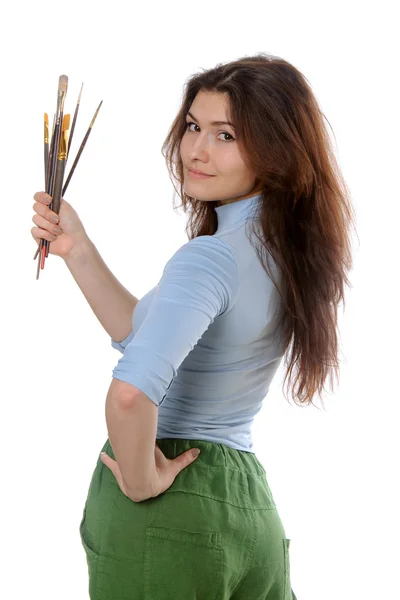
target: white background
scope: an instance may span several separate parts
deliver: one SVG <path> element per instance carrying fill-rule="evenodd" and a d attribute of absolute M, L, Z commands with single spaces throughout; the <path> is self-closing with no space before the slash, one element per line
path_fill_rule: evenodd
<path fill-rule="evenodd" d="M 341 600 L 398 598 L 399 530 L 398 457 L 399 373 L 398 230 L 399 114 L 397 33 L 393 2 L 230 2 L 168 3 L 80 2 L 59 3 L 38 1 L 7 4 L 0 15 L 1 75 L 1 163 L 3 260 L 1 328 L 3 335 L 2 377 L 1 564 L 0 597 L 10 600 L 40 596 L 41 600 L 87 600 L 87 567 L 78 531 L 90 479 L 101 448 L 107 436 L 104 408 L 112 371 L 119 357 L 62 260 L 51 255 L 36 282 L 35 244 L 31 236 L 33 194 L 43 188 L 43 112 L 55 113 L 58 76 L 64 73 L 69 77 L 66 111 L 72 114 L 82 81 L 84 87 L 74 144 L 75 152 L 101 99 L 104 103 L 66 195 L 110 269 L 133 294 L 139 298 L 158 283 L 165 261 L 188 239 L 184 233 L 185 215 L 172 211 L 173 190 L 160 149 L 181 101 L 184 81 L 198 70 L 262 51 L 283 57 L 305 73 L 335 133 L 338 159 L 353 196 L 359 240 L 354 240 L 353 288 L 346 291 L 346 309 L 340 308 L 341 383 L 326 395 L 326 410 L 287 404 L 282 393 L 283 370 L 278 371 L 253 430 L 256 454 L 264 465 L 290 543 L 291 584 L 299 600 Z"/>

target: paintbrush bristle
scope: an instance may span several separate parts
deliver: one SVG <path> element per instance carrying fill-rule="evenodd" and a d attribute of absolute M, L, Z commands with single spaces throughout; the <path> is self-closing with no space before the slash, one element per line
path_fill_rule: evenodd
<path fill-rule="evenodd" d="M 99 105 L 90 124 L 89 128 L 91 129 L 93 126 L 99 111 L 103 102 L 103 100 L 102 100 Z"/>
<path fill-rule="evenodd" d="M 48 125 L 49 120 L 48 115 L 47 113 L 44 113 L 44 120 Z"/>
<path fill-rule="evenodd" d="M 59 78 L 59 80 L 58 91 L 61 92 L 65 93 L 67 92 L 68 82 L 68 77 L 65 75 L 61 75 Z"/>
<path fill-rule="evenodd" d="M 70 114 L 67 114 L 63 116 L 62 131 L 65 131 L 69 129 L 70 125 Z"/>

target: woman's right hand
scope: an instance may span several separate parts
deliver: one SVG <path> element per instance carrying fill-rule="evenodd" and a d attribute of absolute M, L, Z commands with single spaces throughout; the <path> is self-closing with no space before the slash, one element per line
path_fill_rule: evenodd
<path fill-rule="evenodd" d="M 73 248 L 88 239 L 85 229 L 78 215 L 71 205 L 63 199 L 60 200 L 59 216 L 48 207 L 53 198 L 44 192 L 38 192 L 34 194 L 35 202 L 33 206 L 35 214 L 32 219 L 36 226 L 31 229 L 32 235 L 38 245 L 42 238 L 51 242 L 50 244 L 49 253 L 66 258 Z M 54 215 L 59 221 L 55 224 L 51 219 Z"/>

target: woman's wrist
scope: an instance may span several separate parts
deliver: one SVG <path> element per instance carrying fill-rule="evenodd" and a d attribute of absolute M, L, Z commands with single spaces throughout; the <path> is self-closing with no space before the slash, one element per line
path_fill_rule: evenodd
<path fill-rule="evenodd" d="M 63 257 L 65 262 L 67 266 L 77 261 L 81 262 L 84 258 L 95 251 L 95 247 L 93 243 L 88 236 L 85 234 L 76 241 L 71 249 L 65 257 Z"/>

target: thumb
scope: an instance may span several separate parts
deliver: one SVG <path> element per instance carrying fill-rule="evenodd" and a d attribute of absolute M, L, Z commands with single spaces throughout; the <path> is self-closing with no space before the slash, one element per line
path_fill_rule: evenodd
<path fill-rule="evenodd" d="M 178 460 L 180 465 L 181 469 L 183 469 L 191 463 L 194 462 L 200 453 L 200 451 L 197 447 L 196 449 L 192 449 L 188 450 L 178 457 L 176 460 Z"/>
<path fill-rule="evenodd" d="M 194 463 L 200 453 L 200 449 L 191 449 L 186 451 L 174 459 L 172 460 L 171 467 L 173 467 L 174 476 L 176 477 L 178 474 L 191 464 Z"/>

